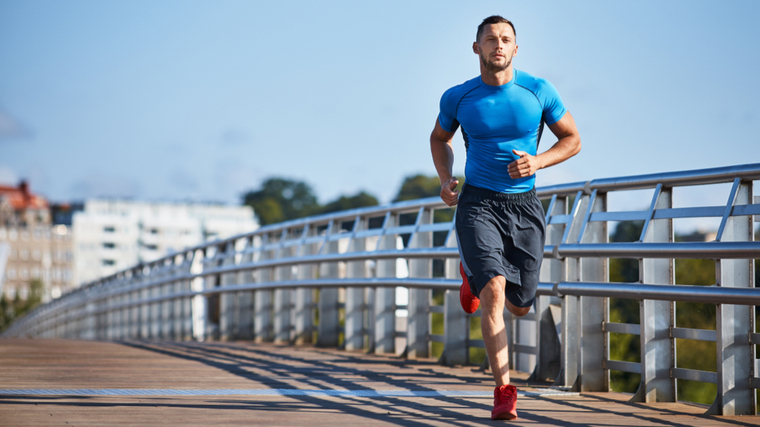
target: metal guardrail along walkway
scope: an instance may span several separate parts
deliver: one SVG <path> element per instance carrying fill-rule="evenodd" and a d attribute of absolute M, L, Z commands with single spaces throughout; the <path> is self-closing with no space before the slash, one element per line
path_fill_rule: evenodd
<path fill-rule="evenodd" d="M 760 294 L 754 287 L 753 259 L 760 259 L 760 242 L 753 241 L 753 217 L 760 214 L 760 203 L 753 202 L 753 181 L 760 179 L 760 163 L 719 168 L 605 179 L 538 188 L 539 197 L 548 201 L 546 246 L 537 301 L 530 315 L 517 319 L 505 312 L 512 368 L 581 392 L 608 392 L 610 369 L 641 374 L 641 386 L 632 400 L 642 402 L 674 402 L 679 379 L 716 383 L 718 392 L 709 414 L 756 414 L 756 388 L 760 387 L 755 349 L 759 341 L 752 305 L 760 305 Z M 442 362 L 451 365 L 467 364 L 470 348 L 484 347 L 482 341 L 469 338 L 470 318 L 458 307 L 458 257 L 451 220 L 436 221 L 436 212 L 449 210 L 438 198 L 432 198 L 328 214 L 264 227 L 254 232 L 206 244 L 104 278 L 39 308 L 6 331 L 5 336 L 55 337 L 100 340 L 145 339 L 198 340 L 253 340 L 257 342 L 306 343 L 387 354 L 402 352 L 411 359 L 430 357 L 433 343 L 443 344 Z M 676 366 L 676 339 L 716 341 L 717 365 L 713 373 Z M 715 259 L 717 276 L 715 286 L 685 286 L 675 283 L 674 262 L 676 258 Z M 675 325 L 675 301 L 712 303 L 717 305 L 716 331 L 682 328 Z M 674 207 L 673 194 L 685 186 L 731 183 L 725 205 Z M 715 218 L 721 222 L 714 242 L 674 242 L 673 220 L 699 217 Z M 609 359 L 608 336 L 610 332 L 640 335 L 641 363 Z M 652 191 L 645 210 L 608 212 L 607 201 L 612 193 L 642 189 Z M 609 322 L 609 297 L 640 299 L 640 325 Z M 639 258 L 639 283 L 609 283 L 608 258 Z M 609 222 L 643 220 L 644 226 L 638 243 L 609 243 Z M 443 334 L 434 334 L 432 317 L 443 318 Z M 397 302 L 397 286 L 408 290 L 408 301 Z M 443 292 L 443 304 L 436 304 L 432 292 Z"/>

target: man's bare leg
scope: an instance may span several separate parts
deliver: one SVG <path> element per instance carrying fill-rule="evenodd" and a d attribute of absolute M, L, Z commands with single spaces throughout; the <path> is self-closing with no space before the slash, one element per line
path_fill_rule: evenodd
<path fill-rule="evenodd" d="M 516 307 L 507 300 L 505 296 L 506 279 L 502 276 L 496 276 L 490 280 L 480 293 L 481 307 L 481 329 L 489 361 L 497 387 L 510 383 L 508 362 L 509 356 L 503 313 L 505 305 L 510 312 L 520 317 L 526 315 L 531 307 Z"/>

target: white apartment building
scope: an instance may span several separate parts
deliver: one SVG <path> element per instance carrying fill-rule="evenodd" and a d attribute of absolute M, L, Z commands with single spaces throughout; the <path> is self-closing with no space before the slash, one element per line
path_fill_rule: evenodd
<path fill-rule="evenodd" d="M 253 231 L 259 227 L 250 206 L 227 206 L 218 204 L 150 202 L 143 202 L 120 200 L 94 199 L 85 201 L 84 210 L 74 213 L 72 221 L 74 244 L 74 282 L 78 285 L 118 272 L 141 262 L 148 262 L 182 249 L 208 241 Z"/>

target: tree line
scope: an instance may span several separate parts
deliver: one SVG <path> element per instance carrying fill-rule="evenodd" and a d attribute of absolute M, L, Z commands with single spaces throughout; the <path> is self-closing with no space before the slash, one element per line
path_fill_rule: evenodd
<path fill-rule="evenodd" d="M 341 195 L 336 199 L 325 204 L 320 204 L 311 186 L 306 182 L 277 177 L 272 177 L 263 182 L 260 189 L 246 192 L 242 197 L 243 204 L 252 207 L 259 220 L 260 225 L 266 225 L 309 216 L 351 209 L 379 205 L 378 199 L 373 195 L 365 191 L 361 191 L 353 195 Z M 406 177 L 392 202 L 436 196 L 440 194 L 440 184 L 438 178 L 419 174 Z"/>
<path fill-rule="evenodd" d="M 684 368 L 715 372 L 717 364 L 716 342 L 679 339 L 676 342 L 676 363 L 679 368 Z M 713 259 L 676 259 L 674 264 L 675 283 L 679 285 L 706 286 L 714 285 L 716 281 L 716 265 Z M 675 327 L 716 330 L 716 304 L 675 302 Z M 637 335 L 610 333 L 610 359 L 639 363 L 640 359 L 640 339 Z M 714 384 L 683 380 L 678 380 L 677 399 L 705 404 L 712 404 L 718 389 Z M 639 282 L 639 259 L 609 258 L 609 278 L 611 282 Z M 639 324 L 639 300 L 609 298 L 610 322 L 632 323 Z M 638 240 L 643 227 L 644 221 L 625 221 L 618 223 L 610 237 L 611 242 L 632 242 Z M 640 384 L 640 375 L 615 371 L 611 371 L 611 385 L 613 390 L 634 393 Z M 687 235 L 675 233 L 675 241 L 704 241 L 706 235 L 697 232 Z M 760 260 L 755 260 L 755 284 L 760 283 Z M 756 232 L 755 240 L 760 239 L 760 232 Z"/>
<path fill-rule="evenodd" d="M 13 299 L 7 298 L 4 292 L 0 298 L 0 332 L 2 332 L 10 326 L 14 321 L 33 309 L 41 303 L 43 294 L 43 283 L 38 279 L 34 279 L 30 282 L 29 293 L 26 299 L 22 299 L 17 291 Z"/>

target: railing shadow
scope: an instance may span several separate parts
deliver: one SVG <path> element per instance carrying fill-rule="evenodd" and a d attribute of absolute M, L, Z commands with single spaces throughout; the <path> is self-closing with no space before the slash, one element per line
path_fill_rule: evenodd
<path fill-rule="evenodd" d="M 302 374 L 310 376 L 302 383 L 304 389 L 376 390 L 376 386 L 366 386 L 362 382 L 382 383 L 394 389 L 413 391 L 436 391 L 436 389 L 419 383 L 428 381 L 437 385 L 491 384 L 490 375 L 471 371 L 472 375 L 453 375 L 433 369 L 438 365 L 431 361 L 388 360 L 384 357 L 374 360 L 370 357 L 310 348 L 309 352 L 330 355 L 331 361 L 309 359 L 281 352 L 279 347 L 233 345 L 224 343 L 140 342 L 128 341 L 120 344 L 169 356 L 198 362 L 247 379 L 263 380 L 270 388 L 292 388 L 292 379 L 299 379 Z M 492 406 L 490 398 L 479 399 L 450 397 L 434 397 L 435 404 L 423 404 L 401 397 L 374 397 L 370 399 L 346 395 L 328 399 L 311 396 L 288 396 L 301 403 L 261 402 L 261 396 L 255 400 L 221 400 L 229 405 L 276 411 L 296 410 L 309 413 L 316 404 L 320 408 L 406 426 L 430 425 L 429 423 L 401 417 L 434 418 L 455 425 L 491 425 L 495 423 L 488 418 Z M 688 419 L 715 422 L 715 425 L 758 425 L 738 420 L 683 413 L 672 409 L 657 407 L 656 412 L 689 418 L 684 422 L 671 421 L 636 411 L 640 408 L 644 413 L 652 408 L 642 404 L 635 404 L 591 394 L 581 401 L 539 396 L 530 398 L 544 402 L 562 412 L 591 411 L 595 414 L 607 414 L 618 419 L 608 425 L 639 425 L 692 426 Z M 532 408 L 520 410 L 520 420 L 541 425 L 560 426 L 588 425 L 589 421 L 557 420 L 550 410 Z M 370 365 L 389 365 L 399 369 L 410 368 L 409 372 L 370 370 Z M 265 378 L 259 374 L 252 374 L 243 367 L 264 368 L 275 375 Z M 482 418 L 475 418 L 469 413 L 463 414 L 461 408 L 483 410 Z M 293 368 L 293 364 L 308 364 L 309 367 Z M 367 366 L 367 369 L 344 365 Z M 629 410 L 625 412 L 618 410 L 621 406 Z"/>
<path fill-rule="evenodd" d="M 342 378 L 336 374 L 348 374 L 366 381 L 381 381 L 397 389 L 412 391 L 436 391 L 432 388 L 421 386 L 411 381 L 397 379 L 386 373 L 346 367 L 338 367 L 322 361 L 308 360 L 273 352 L 260 348 L 230 346 L 223 344 L 203 344 L 168 342 L 154 343 L 129 341 L 120 344 L 173 357 L 199 362 L 245 378 L 258 377 L 241 368 L 245 366 L 254 366 L 261 367 L 263 363 L 270 372 L 280 375 L 293 372 L 292 363 L 309 363 L 317 368 L 308 370 L 308 374 L 317 376 L 304 381 L 305 388 L 316 389 L 325 389 L 325 381 L 334 389 L 361 390 L 376 390 L 353 380 Z M 333 397 L 329 400 L 317 397 L 296 395 L 289 397 L 302 403 L 299 411 L 312 411 L 315 405 L 322 411 L 326 409 L 338 410 L 342 413 L 378 420 L 389 421 L 397 425 L 410 426 L 426 426 L 430 423 L 410 419 L 390 421 L 388 415 L 395 415 L 386 409 L 392 406 L 394 412 L 402 416 L 429 417 L 443 419 L 451 425 L 492 425 L 490 420 L 478 419 L 447 407 L 473 406 L 472 401 L 453 397 L 436 397 L 435 412 L 426 406 L 407 401 L 402 397 L 374 397 L 370 399 L 348 396 Z M 270 388 L 292 388 L 292 383 L 275 377 L 268 377 L 265 382 Z M 331 355 L 342 359 L 342 363 L 368 363 L 368 360 L 349 355 L 335 355 Z M 476 408 L 483 410 L 485 415 L 490 413 L 491 407 L 490 399 L 485 399 L 484 404 L 476 404 Z M 230 349 L 270 358 L 268 360 L 232 353 Z M 254 402 L 237 400 L 235 404 L 257 404 Z M 437 373 L 431 372 L 429 376 L 438 378 Z M 275 410 L 267 403 L 266 410 Z M 273 360 L 270 356 L 275 356 L 282 361 Z M 418 364 L 409 361 L 409 366 Z M 286 410 L 295 410 L 292 406 Z M 450 375 L 451 379 L 458 378 Z"/>

